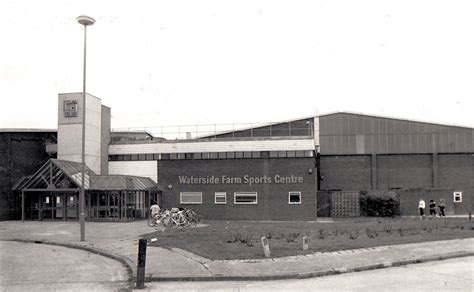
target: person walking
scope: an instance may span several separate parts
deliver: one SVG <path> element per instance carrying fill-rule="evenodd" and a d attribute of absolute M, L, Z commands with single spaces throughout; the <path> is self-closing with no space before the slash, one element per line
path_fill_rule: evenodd
<path fill-rule="evenodd" d="M 151 207 L 150 206 L 151 213 L 151 217 L 154 217 L 159 214 L 160 210 L 160 209 L 159 205 L 155 202 L 154 201 Z"/>
<path fill-rule="evenodd" d="M 420 198 L 418 207 L 419 211 L 420 219 L 423 219 L 424 216 L 425 202 L 422 198 L 421 200 Z"/>
<path fill-rule="evenodd" d="M 436 217 L 436 202 L 432 199 L 430 199 L 429 204 L 430 216 L 435 217 Z"/>
<path fill-rule="evenodd" d="M 441 198 L 438 206 L 439 208 L 439 213 L 440 217 L 445 217 L 444 208 L 445 210 L 446 204 L 444 198 Z"/>

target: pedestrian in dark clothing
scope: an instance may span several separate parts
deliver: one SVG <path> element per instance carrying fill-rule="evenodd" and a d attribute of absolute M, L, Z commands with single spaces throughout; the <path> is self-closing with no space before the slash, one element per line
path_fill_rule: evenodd
<path fill-rule="evenodd" d="M 446 204 L 444 198 L 441 198 L 438 206 L 439 207 L 439 211 L 440 217 L 445 217 L 444 208 L 445 210 Z"/>
<path fill-rule="evenodd" d="M 436 202 L 432 199 L 431 198 L 429 202 L 430 216 L 435 216 L 436 218 Z"/>

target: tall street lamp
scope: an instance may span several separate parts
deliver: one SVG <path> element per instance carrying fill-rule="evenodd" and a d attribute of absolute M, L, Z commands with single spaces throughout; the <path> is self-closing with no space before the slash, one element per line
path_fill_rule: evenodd
<path fill-rule="evenodd" d="M 84 26 L 84 48 L 83 69 L 83 73 L 82 110 L 82 154 L 81 177 L 82 182 L 81 184 L 81 188 L 79 196 L 79 208 L 80 212 L 79 216 L 80 228 L 80 241 L 85 241 L 85 165 L 85 147 L 86 109 L 86 48 L 87 26 L 95 24 L 95 20 L 91 17 L 82 15 L 76 18 L 78 23 Z"/>

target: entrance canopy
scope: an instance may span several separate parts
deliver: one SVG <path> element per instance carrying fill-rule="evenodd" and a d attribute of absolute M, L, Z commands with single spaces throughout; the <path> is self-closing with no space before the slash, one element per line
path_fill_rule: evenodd
<path fill-rule="evenodd" d="M 82 182 L 81 175 L 82 163 L 55 159 L 50 159 L 33 175 L 18 181 L 14 189 L 22 192 L 22 219 L 25 219 L 25 206 L 29 218 L 37 218 L 41 220 L 45 218 L 57 219 L 76 218 L 78 205 L 77 201 Z M 123 219 L 144 218 L 151 202 L 158 199 L 157 194 L 162 190 L 151 178 L 125 175 L 97 175 L 90 168 L 86 167 L 85 172 L 86 207 L 89 219 L 107 218 L 112 219 Z M 25 193 L 28 193 L 26 205 L 25 204 Z"/>
<path fill-rule="evenodd" d="M 55 159 L 49 159 L 33 176 L 20 180 L 17 184 L 14 189 L 19 191 L 52 190 L 60 189 L 61 190 L 76 190 L 80 188 L 82 183 L 81 174 L 81 163 Z M 96 175 L 90 168 L 86 166 L 85 173 L 85 190 L 140 190 L 159 190 L 158 185 L 151 179 L 147 177 L 143 177 L 123 175 Z"/>

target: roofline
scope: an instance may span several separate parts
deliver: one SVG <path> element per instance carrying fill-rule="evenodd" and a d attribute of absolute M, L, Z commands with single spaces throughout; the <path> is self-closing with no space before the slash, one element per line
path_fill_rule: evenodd
<path fill-rule="evenodd" d="M 201 139 L 208 138 L 219 135 L 224 135 L 229 133 L 236 132 L 244 131 L 257 128 L 266 127 L 280 124 L 293 122 L 308 119 L 313 119 L 318 116 L 316 115 L 309 115 L 311 116 L 307 116 L 298 118 L 283 120 L 275 122 L 268 122 L 256 123 L 258 122 L 252 123 L 245 123 L 246 125 L 251 124 L 249 125 L 255 124 L 255 126 L 246 127 L 230 130 L 219 132 L 215 134 L 196 137 L 195 139 Z"/>
<path fill-rule="evenodd" d="M 66 92 L 64 93 L 58 93 L 58 95 L 62 95 L 77 94 L 81 94 L 84 92 Z M 86 92 L 87 95 L 91 96 L 100 100 L 102 100 L 101 98 L 94 95 L 90 93 Z"/>
<path fill-rule="evenodd" d="M 127 133 L 125 134 L 131 133 L 135 133 L 133 134 L 139 133 L 146 134 L 150 136 L 151 137 L 155 138 L 149 131 L 145 130 L 123 130 L 111 129 L 110 133 Z M 119 127 L 118 129 L 120 129 Z"/>
<path fill-rule="evenodd" d="M 470 129 L 474 129 L 474 127 L 470 127 L 465 125 L 447 124 L 438 123 L 429 121 L 425 121 L 421 120 L 404 118 L 392 116 L 384 116 L 371 114 L 367 114 L 359 112 L 345 111 L 333 111 L 335 112 L 331 112 L 323 114 L 318 115 L 318 117 L 339 114 L 347 114 L 363 116 L 370 117 L 388 119 L 403 121 L 422 123 L 433 125 L 442 126 L 454 127 Z"/>
<path fill-rule="evenodd" d="M 56 129 L 51 129 L 33 128 L 0 128 L 0 133 L 4 133 L 21 132 L 30 132 L 34 133 L 41 132 L 47 132 L 50 133 L 59 131 Z"/>
<path fill-rule="evenodd" d="M 100 174 L 96 174 L 94 175 L 90 175 L 90 177 L 123 177 L 138 178 L 142 178 L 149 179 L 154 182 L 150 177 L 139 176 L 129 175 L 116 174 L 110 175 L 111 174 L 105 175 Z"/>

